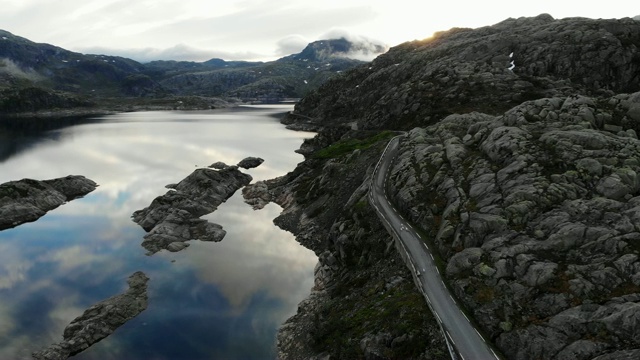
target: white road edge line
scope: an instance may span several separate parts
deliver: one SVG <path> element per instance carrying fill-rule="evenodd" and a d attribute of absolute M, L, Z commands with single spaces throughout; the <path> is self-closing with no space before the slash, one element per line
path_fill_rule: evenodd
<path fill-rule="evenodd" d="M 482 335 L 480 334 L 478 330 L 474 328 L 475 331 L 480 337 L 485 343 L 486 341 Z"/>

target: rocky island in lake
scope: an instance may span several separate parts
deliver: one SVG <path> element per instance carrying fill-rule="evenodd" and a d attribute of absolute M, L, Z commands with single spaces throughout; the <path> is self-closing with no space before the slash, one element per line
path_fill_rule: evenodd
<path fill-rule="evenodd" d="M 64 330 L 63 341 L 33 354 L 35 360 L 63 360 L 81 352 L 110 335 L 118 328 L 147 308 L 147 283 L 149 279 L 143 272 L 138 271 L 131 275 L 127 281 L 129 288 L 125 293 L 114 296 L 98 303 L 85 310 L 83 314 L 73 320 Z"/>
<path fill-rule="evenodd" d="M 221 226 L 199 218 L 216 210 L 219 205 L 227 200 L 239 189 L 251 182 L 252 177 L 240 171 L 237 167 L 250 168 L 259 166 L 264 160 L 250 157 L 242 160 L 238 165 L 229 166 L 221 162 L 214 163 L 210 168 L 202 168 L 198 169 L 177 184 L 167 185 L 171 190 L 153 200 L 149 207 L 134 212 L 132 216 L 133 220 L 147 231 L 142 245 L 151 255 L 163 249 L 174 252 L 180 251 L 188 246 L 187 241 L 191 240 L 212 241 L 217 242 L 222 240 L 226 233 Z"/>

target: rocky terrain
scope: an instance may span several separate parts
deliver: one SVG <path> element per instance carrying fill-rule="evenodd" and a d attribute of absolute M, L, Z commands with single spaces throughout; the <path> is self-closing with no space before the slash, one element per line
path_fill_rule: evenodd
<path fill-rule="evenodd" d="M 179 183 L 167 185 L 171 190 L 165 194 L 156 198 L 148 207 L 134 212 L 132 216 L 133 220 L 148 232 L 144 237 L 142 245 L 150 255 L 164 249 L 174 252 L 182 250 L 188 246 L 187 241 L 191 240 L 212 241 L 217 242 L 222 240 L 226 234 L 220 225 L 199 218 L 216 210 L 219 205 L 227 200 L 239 189 L 251 182 L 252 177 L 238 170 L 238 166 L 245 168 L 252 168 L 260 165 L 263 160 L 259 158 L 250 157 L 244 159 L 236 166 L 229 166 L 220 162 L 213 164 L 212 169 L 206 168 L 197 169 Z"/>
<path fill-rule="evenodd" d="M 382 304 L 371 293 L 384 294 L 394 275 L 408 277 L 364 196 L 371 171 L 384 143 L 383 130 L 407 130 L 388 182 L 390 196 L 398 209 L 426 235 L 451 289 L 480 328 L 507 359 L 628 359 L 640 357 L 640 272 L 639 257 L 640 162 L 640 22 L 632 19 L 600 20 L 573 18 L 556 20 L 544 14 L 534 18 L 509 19 L 495 25 L 477 29 L 453 29 L 429 39 L 402 44 L 371 62 L 326 83 L 297 104 L 294 113 L 282 121 L 294 128 L 315 128 L 320 134 L 300 147 L 307 159 L 287 176 L 256 185 L 245 194 L 255 206 L 273 200 L 285 208 L 276 224 L 295 233 L 299 241 L 319 254 L 315 289 L 279 333 L 280 358 L 298 358 L 301 352 L 320 358 L 431 358 L 443 345 L 433 321 L 405 325 L 402 334 L 429 328 L 431 343 L 412 346 L 421 353 L 403 357 L 393 352 L 398 337 L 390 336 L 361 311 L 393 307 L 402 301 Z M 327 331 L 338 324 L 343 333 Z M 327 332 L 336 336 L 329 344 Z M 357 295 L 357 304 L 348 300 Z M 370 288 L 377 280 L 380 288 Z"/>
<path fill-rule="evenodd" d="M 367 185 L 376 162 L 392 133 L 353 133 L 347 128 L 330 128 L 312 140 L 307 141 L 303 147 L 311 151 L 327 145 L 343 136 L 350 137 L 348 141 L 340 141 L 312 155 L 294 171 L 280 178 L 253 183 L 242 190 L 245 200 L 256 208 L 260 208 L 270 201 L 276 202 L 285 209 L 275 222 L 278 226 L 294 233 L 298 241 L 318 254 L 319 262 L 315 270 L 315 284 L 309 297 L 299 305 L 298 313 L 284 324 L 278 334 L 279 359 L 367 358 L 372 359 L 398 358 L 405 359 L 447 359 L 449 355 L 439 329 L 422 296 L 414 287 L 411 275 L 395 250 L 392 238 L 388 235 L 367 201 Z"/>
<path fill-rule="evenodd" d="M 67 202 L 92 192 L 98 186 L 95 182 L 82 176 L 75 176 L 71 175 L 66 177 L 40 181 L 31 179 L 24 179 L 0 184 L 0 230 L 14 227 L 26 222 L 31 222 L 35 221 L 50 211 Z"/>
<path fill-rule="evenodd" d="M 72 321 L 64 330 L 63 341 L 57 344 L 52 345 L 46 349 L 34 353 L 33 358 L 39 360 L 63 360 L 79 353 L 113 333 L 116 329 L 135 317 L 147 308 L 147 287 L 148 277 L 143 273 L 139 271 L 131 275 L 127 281 L 129 287 L 127 291 L 102 301 L 85 310 L 83 314 Z"/>
<path fill-rule="evenodd" d="M 640 329 L 635 321 L 640 297 L 640 267 L 636 266 L 640 236 L 637 225 L 640 214 L 639 179 L 640 144 L 633 126 L 608 125 L 613 132 L 604 130 L 595 122 L 597 118 L 613 120 L 616 111 L 632 122 L 633 108 L 640 108 L 640 93 L 599 100 L 582 96 L 542 99 L 524 103 L 497 117 L 476 113 L 448 116 L 434 126 L 410 130 L 391 175 L 390 189 L 396 202 L 410 219 L 428 232 L 446 262 L 446 273 L 455 292 L 508 358 L 519 359 L 541 358 L 588 359 L 612 350 L 640 347 L 636 334 Z"/>

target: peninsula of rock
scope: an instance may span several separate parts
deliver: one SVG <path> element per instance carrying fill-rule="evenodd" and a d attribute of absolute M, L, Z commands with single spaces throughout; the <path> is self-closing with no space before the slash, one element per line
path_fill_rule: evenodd
<path fill-rule="evenodd" d="M 32 222 L 37 220 L 48 212 L 67 202 L 85 195 L 96 189 L 97 185 L 94 181 L 78 175 L 69 175 L 69 176 L 48 180 L 42 180 L 24 179 L 0 184 L 0 230 L 11 228 L 27 222 Z"/>

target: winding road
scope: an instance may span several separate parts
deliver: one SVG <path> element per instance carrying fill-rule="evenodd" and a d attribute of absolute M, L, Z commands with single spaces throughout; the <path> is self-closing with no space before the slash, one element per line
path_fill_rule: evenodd
<path fill-rule="evenodd" d="M 389 232 L 395 239 L 399 240 L 411 267 L 421 286 L 420 290 L 423 294 L 429 306 L 439 323 L 443 334 L 446 340 L 452 359 L 473 360 L 500 359 L 482 336 L 474 327 L 462 311 L 444 283 L 431 251 L 421 237 L 413 228 L 396 210 L 387 197 L 386 188 L 390 165 L 396 157 L 401 136 L 394 138 L 390 141 L 375 169 L 369 193 L 370 201 Z"/>

